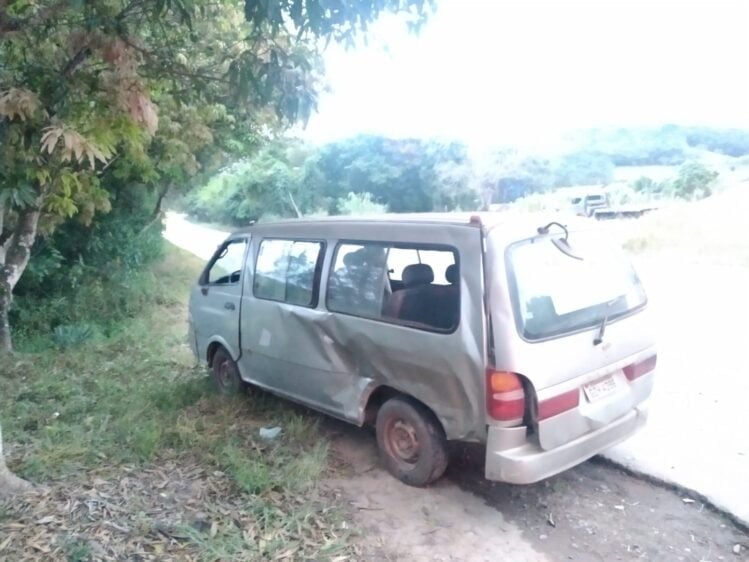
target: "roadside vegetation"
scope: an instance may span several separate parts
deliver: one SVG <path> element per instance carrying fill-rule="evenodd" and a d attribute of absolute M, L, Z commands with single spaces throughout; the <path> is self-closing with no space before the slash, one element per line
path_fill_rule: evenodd
<path fill-rule="evenodd" d="M 425 0 L 350 1 L 332 11 L 322 0 L 231 3 L 217 2 L 94 0 L 80 4 L 45 0 L 0 2 L 0 385 L 0 426 L 10 422 L 9 439 L 25 439 L 20 430 L 43 431 L 50 446 L 58 442 L 70 445 L 53 453 L 24 456 L 20 466 L 26 475 L 52 476 L 84 461 L 88 467 L 97 453 L 148 456 L 165 442 L 158 400 L 141 395 L 135 383 L 124 389 L 104 376 L 122 354 L 122 369 L 145 374 L 155 361 L 159 338 L 150 341 L 149 314 L 172 301 L 158 289 L 169 274 L 148 269 L 160 255 L 159 225 L 163 201 L 174 191 L 201 184 L 222 168 L 260 148 L 314 111 L 322 87 L 321 49 L 331 41 L 352 42 L 383 12 L 401 13 L 404 25 L 419 27 L 432 10 Z M 60 408 L 48 414 L 56 420 L 73 412 L 88 413 L 92 433 L 86 437 L 46 419 L 24 422 L 20 407 L 48 389 Z M 17 489 L 17 479 L 5 469 L 4 452 L 0 442 L 0 498 Z M 130 420 L 128 396 L 138 397 L 151 408 Z M 96 432 L 108 428 L 116 446 L 109 451 Z M 125 419 L 136 425 L 118 427 L 114 421 Z M 14 355 L 14 339 L 17 349 L 33 355 Z M 170 357 L 170 349 L 163 348 L 159 357 Z M 143 381 L 142 390 L 158 387 Z M 0 549 L 7 549 L 9 542 L 1 538 Z"/>
<path fill-rule="evenodd" d="M 96 299 L 89 303 L 92 316 L 84 319 L 96 328 L 97 335 L 75 345 L 59 346 L 49 333 L 46 343 L 38 336 L 19 344 L 35 349 L 1 364 L 0 401 L 11 469 L 43 488 L 35 494 L 0 505 L 0 559 L 20 560 L 41 555 L 51 559 L 83 560 L 134 555 L 207 560 L 332 559 L 352 553 L 351 532 L 341 511 L 320 487 L 320 479 L 328 469 L 328 444 L 311 417 L 262 394 L 228 399 L 214 393 L 204 369 L 196 366 L 185 337 L 187 292 L 202 265 L 199 260 L 170 246 L 162 260 L 141 272 L 133 289 L 142 293 L 133 303 L 126 317 L 118 310 L 116 323 L 107 314 Z M 258 437 L 259 428 L 281 426 L 282 434 L 270 442 Z"/>
<path fill-rule="evenodd" d="M 373 135 L 363 135 L 319 146 L 288 138 L 274 141 L 255 154 L 225 168 L 178 200 L 178 205 L 200 221 L 241 227 L 253 221 L 287 217 L 383 212 L 470 211 L 511 204 L 530 209 L 565 207 L 567 196 L 558 188 L 583 185 L 604 186 L 612 204 L 618 205 L 703 199 L 721 187 L 721 173 L 726 161 L 732 166 L 745 166 L 740 156 L 749 154 L 749 133 L 737 130 L 667 126 L 657 129 L 582 130 L 561 143 L 556 152 L 529 152 L 510 147 L 471 150 L 462 143 L 419 139 L 396 139 Z"/>
<path fill-rule="evenodd" d="M 680 202 L 645 216 L 637 221 L 635 229 L 632 224 L 617 222 L 607 225 L 620 239 L 625 249 L 636 255 L 657 259 L 666 259 L 683 263 L 694 263 L 734 267 L 749 267 L 749 246 L 746 233 L 746 218 L 749 211 L 749 181 L 704 200 L 692 203 Z"/>

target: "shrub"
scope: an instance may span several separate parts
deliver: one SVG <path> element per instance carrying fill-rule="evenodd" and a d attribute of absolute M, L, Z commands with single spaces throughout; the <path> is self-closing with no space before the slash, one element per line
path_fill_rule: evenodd
<path fill-rule="evenodd" d="M 701 199 L 710 196 L 718 175 L 718 173 L 697 162 L 690 162 L 681 166 L 677 176 L 671 185 L 671 191 L 673 196 L 689 200 Z"/>
<path fill-rule="evenodd" d="M 349 192 L 345 198 L 339 198 L 335 204 L 340 215 L 365 215 L 382 214 L 387 212 L 387 206 L 374 202 L 371 193 L 358 193 Z"/>
<path fill-rule="evenodd" d="M 52 334 L 52 339 L 54 343 L 58 348 L 64 349 L 77 346 L 91 338 L 94 334 L 94 330 L 91 325 L 83 324 L 73 324 L 69 325 L 60 325 L 55 328 Z"/>

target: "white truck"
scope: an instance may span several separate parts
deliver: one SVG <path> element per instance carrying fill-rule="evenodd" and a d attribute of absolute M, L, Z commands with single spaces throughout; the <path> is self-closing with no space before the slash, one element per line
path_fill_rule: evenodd
<path fill-rule="evenodd" d="M 598 189 L 599 190 L 582 191 L 574 195 L 569 199 L 572 209 L 576 215 L 594 218 L 598 220 L 606 220 L 624 218 L 639 218 L 648 212 L 656 209 L 656 206 L 637 205 L 611 206 L 608 195 L 604 190 Z"/>

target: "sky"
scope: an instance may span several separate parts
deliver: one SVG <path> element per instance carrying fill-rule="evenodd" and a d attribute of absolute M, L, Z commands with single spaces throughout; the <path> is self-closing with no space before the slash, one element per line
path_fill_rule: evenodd
<path fill-rule="evenodd" d="M 388 14 L 372 26 L 367 42 L 349 50 L 334 44 L 324 54 L 329 91 L 321 95 L 319 109 L 301 135 L 314 142 L 328 142 L 361 133 L 374 133 L 397 137 L 457 138 L 475 146 L 503 144 L 539 145 L 565 131 L 591 127 L 660 125 L 666 123 L 749 127 L 749 0 L 482 0 L 438 0 L 437 11 L 417 36 L 408 32 L 400 18 Z"/>

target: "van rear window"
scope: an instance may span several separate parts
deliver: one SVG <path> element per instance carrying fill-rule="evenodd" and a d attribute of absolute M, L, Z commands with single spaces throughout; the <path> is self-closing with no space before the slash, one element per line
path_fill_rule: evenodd
<path fill-rule="evenodd" d="M 513 244 L 506 253 L 510 285 L 518 328 L 522 336 L 531 341 L 562 335 L 599 325 L 605 316 L 610 322 L 641 307 L 646 303 L 646 297 L 639 279 L 629 261 L 620 249 L 613 244 L 607 244 L 589 233 L 571 232 L 569 238 L 571 250 L 582 260 L 569 256 L 554 245 L 551 237 L 536 238 Z"/>
<path fill-rule="evenodd" d="M 328 283 L 327 306 L 331 311 L 408 325 L 412 327 L 434 331 L 451 331 L 457 326 L 459 317 L 460 289 L 457 255 L 454 250 L 410 245 L 362 242 L 358 243 L 341 243 L 337 248 Z"/>

